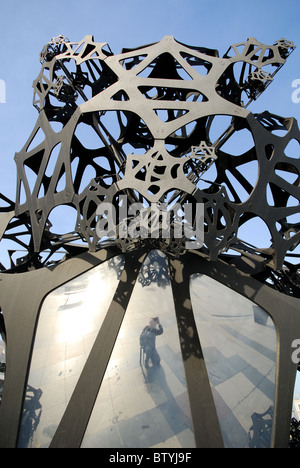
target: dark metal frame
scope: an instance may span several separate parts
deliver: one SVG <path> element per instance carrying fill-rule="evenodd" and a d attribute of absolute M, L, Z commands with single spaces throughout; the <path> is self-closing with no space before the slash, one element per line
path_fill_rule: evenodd
<path fill-rule="evenodd" d="M 234 45 L 221 59 L 215 50 L 183 45 L 168 35 L 158 43 L 134 49 L 125 49 L 115 57 L 107 45 L 95 43 L 91 36 L 76 44 L 61 36 L 46 45 L 41 54 L 42 70 L 34 84 L 34 104 L 39 112 L 38 121 L 26 145 L 15 157 L 18 174 L 16 203 L 1 196 L 6 205 L 0 212 L 0 232 L 3 239 L 13 240 L 27 252 L 15 260 L 16 251 L 11 252 L 11 268 L 1 270 L 0 279 L 1 333 L 7 343 L 6 379 L 0 413 L 0 447 L 16 447 L 39 314 L 45 297 L 56 288 L 123 251 L 125 266 L 108 312 L 64 415 L 52 440 L 51 447 L 80 447 L 81 442 L 140 268 L 147 254 L 154 249 L 161 249 L 168 257 L 174 301 L 197 447 L 223 447 L 223 441 L 190 299 L 189 283 L 192 273 L 203 273 L 241 294 L 263 308 L 273 319 L 278 337 L 278 358 L 272 447 L 288 446 L 290 418 L 297 365 L 291 359 L 293 341 L 299 338 L 300 328 L 299 301 L 300 295 L 299 266 L 288 261 L 300 240 L 300 224 L 289 220 L 291 216 L 299 213 L 300 160 L 284 154 L 291 140 L 300 141 L 299 130 L 295 120 L 266 113 L 253 115 L 246 109 L 267 87 L 295 47 L 283 39 L 268 47 L 253 39 Z M 205 244 L 197 250 L 187 251 L 184 246 L 185 239 L 139 239 L 104 241 L 97 237 L 95 208 L 104 201 L 113 203 L 118 209 L 119 195 L 126 194 L 130 202 L 161 203 L 171 191 L 171 201 L 204 204 Z M 268 248 L 262 249 L 249 245 L 238 237 L 239 227 L 258 216 L 268 226 L 272 241 Z M 53 209 L 61 205 L 72 207 L 76 212 L 75 231 L 63 235 L 52 232 L 49 217 Z M 244 129 L 253 137 L 254 146 L 237 157 L 225 152 L 221 148 L 233 135 Z M 212 141 L 210 134 L 216 115 L 231 115 L 231 123 L 216 141 Z M 88 150 L 81 141 L 78 131 L 80 125 L 93 131 L 99 139 L 100 147 Z M 255 183 L 250 183 L 239 168 L 250 162 L 258 163 L 258 175 Z M 105 119 L 107 114 L 116 116 L 118 132 L 114 136 L 107 128 Z M 92 167 L 96 174 L 85 188 L 81 187 L 85 170 Z M 213 164 L 217 170 L 214 180 L 206 181 L 206 175 Z M 278 175 L 278 170 L 296 179 L 291 183 Z M 248 195 L 242 199 L 237 188 L 239 183 Z M 58 261 L 52 256 L 62 250 L 65 259 Z M 49 163 L 54 154 L 56 158 L 50 174 Z M 276 130 L 284 131 L 283 138 L 274 134 Z M 126 147 L 129 143 L 134 153 L 128 154 Z M 40 142 L 35 139 L 39 132 L 44 136 Z M 226 170 L 235 178 L 235 184 L 229 179 Z M 267 200 L 267 189 L 272 196 L 272 201 Z M 236 66 L 242 64 L 237 77 Z M 75 64 L 75 71 L 71 71 L 70 64 Z M 265 71 L 270 65 L 274 72 Z M 58 122 L 61 130 L 54 129 Z"/>

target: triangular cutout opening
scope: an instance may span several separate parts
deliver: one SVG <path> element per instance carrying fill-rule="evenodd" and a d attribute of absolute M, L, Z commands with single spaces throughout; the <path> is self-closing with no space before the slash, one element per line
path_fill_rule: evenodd
<path fill-rule="evenodd" d="M 166 52 L 160 55 L 139 73 L 138 76 L 149 77 L 147 78 L 164 79 L 191 80 L 192 78 L 177 60 L 169 53 Z"/>
<path fill-rule="evenodd" d="M 188 110 L 176 109 L 154 109 L 155 112 L 162 122 L 170 122 L 179 118 L 187 114 Z"/>

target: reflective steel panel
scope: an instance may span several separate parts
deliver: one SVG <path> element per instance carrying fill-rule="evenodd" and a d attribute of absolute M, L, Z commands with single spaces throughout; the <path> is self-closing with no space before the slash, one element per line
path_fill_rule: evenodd
<path fill-rule="evenodd" d="M 275 328 L 272 320 L 264 310 L 239 294 L 205 275 L 196 274 L 191 277 L 190 285 L 192 302 L 196 323 L 219 419 L 225 447 L 269 447 L 271 443 L 272 427 L 272 420 L 275 392 L 277 341 Z"/>
<path fill-rule="evenodd" d="M 129 304 L 92 414 L 82 444 L 82 448 L 109 447 L 139 448 L 148 447 L 194 447 L 194 438 L 188 397 L 173 300 L 166 257 L 161 252 L 151 251 L 142 267 Z M 156 336 L 156 355 L 147 362 L 147 353 L 140 348 L 140 336 L 142 331 L 153 317 L 159 317 L 159 321 L 163 329 L 163 333 Z M 157 323 L 156 329 L 161 330 Z"/>
<path fill-rule="evenodd" d="M 119 256 L 91 270 L 77 278 L 60 287 L 48 295 L 43 304 L 40 315 L 32 357 L 19 439 L 19 447 L 48 447 L 65 410 L 91 349 L 105 316 L 118 283 L 119 277 L 123 268 L 123 257 Z"/>

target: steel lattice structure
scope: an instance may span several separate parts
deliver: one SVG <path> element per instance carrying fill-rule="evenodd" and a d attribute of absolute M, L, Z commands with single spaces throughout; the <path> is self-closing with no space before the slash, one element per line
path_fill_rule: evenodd
<path fill-rule="evenodd" d="M 296 338 L 300 325 L 298 313 L 300 293 L 299 264 L 290 261 L 300 239 L 299 205 L 300 197 L 300 167 L 299 150 L 289 149 L 300 145 L 300 134 L 296 119 L 282 117 L 266 112 L 254 115 L 248 108 L 270 84 L 296 46 L 283 38 L 269 47 L 252 38 L 230 47 L 222 58 L 216 50 L 185 45 L 168 36 L 156 43 L 132 49 L 123 49 L 119 55 L 114 55 L 106 43 L 96 43 L 91 35 L 78 42 L 72 42 L 60 35 L 45 46 L 40 55 L 41 71 L 34 83 L 34 105 L 38 112 L 37 122 L 26 144 L 15 156 L 17 171 L 17 190 L 15 203 L 1 196 L 6 206 L 1 209 L 1 238 L 15 241 L 17 248 L 10 252 L 11 268 L 1 270 L 1 307 L 3 311 L 3 333 L 15 335 L 6 354 L 19 363 L 12 369 L 8 361 L 3 404 L 0 409 L 0 426 L 12 410 L 10 401 L 5 402 L 5 393 L 14 395 L 14 408 L 10 430 L 0 438 L 2 445 L 16 443 L 27 372 L 40 302 L 47 292 L 95 265 L 122 252 L 128 260 L 127 273 L 134 276 L 141 264 L 140 256 L 154 249 L 162 250 L 169 257 L 179 331 L 183 338 L 187 326 L 183 298 L 190 296 L 185 281 L 178 279 L 179 271 L 185 279 L 194 271 L 203 271 L 258 303 L 273 317 L 281 337 L 280 378 L 286 381 L 286 387 L 277 391 L 276 421 L 283 417 L 291 398 L 291 385 L 296 366 L 287 361 L 292 341 Z M 120 210 L 120 195 L 126 195 L 130 203 L 140 202 L 147 206 L 153 203 L 204 203 L 204 246 L 194 251 L 186 251 L 183 239 L 99 239 L 96 232 L 97 208 L 103 202 L 111 203 Z M 199 412 L 208 419 L 214 414 L 211 405 L 205 415 L 189 377 L 195 372 L 203 373 L 203 362 L 189 366 L 187 358 L 186 371 L 196 436 L 197 445 L 222 445 L 221 438 L 212 436 L 218 422 L 212 423 L 211 435 L 201 432 L 197 419 Z M 263 249 L 245 242 L 238 233 L 254 218 L 263 221 L 270 234 L 270 245 Z M 54 233 L 49 216 L 58 206 L 67 206 L 74 210 L 74 228 L 72 232 Z M 273 440 L 275 446 L 284 445 L 288 422 L 285 414 L 286 427 L 281 431 L 278 425 Z M 21 321 L 25 328 L 21 347 L 14 331 Z M 52 444 L 64 445 L 65 425 Z M 8 298 L 11 288 L 16 288 L 16 297 L 11 304 Z M 71 410 L 62 424 L 69 424 L 74 415 Z M 196 337 L 195 347 L 198 357 L 201 347 Z M 202 393 L 210 403 L 209 387 Z M 52 268 L 58 273 L 55 279 L 48 275 Z M 242 149 L 230 150 L 238 140 Z M 19 247 L 23 250 L 22 256 L 14 259 Z M 59 252 L 65 255 L 61 261 L 54 255 Z M 25 292 L 31 296 L 30 304 L 24 297 Z M 284 321 L 279 310 L 286 308 Z M 122 318 L 112 333 L 115 337 Z M 126 299 L 121 305 L 126 313 Z M 32 277 L 38 282 L 31 287 Z M 22 301 L 22 313 L 17 311 Z M 76 440 L 81 440 L 83 428 Z M 66 268 L 72 263 L 72 272 Z M 130 290 L 133 284 L 125 283 Z"/>

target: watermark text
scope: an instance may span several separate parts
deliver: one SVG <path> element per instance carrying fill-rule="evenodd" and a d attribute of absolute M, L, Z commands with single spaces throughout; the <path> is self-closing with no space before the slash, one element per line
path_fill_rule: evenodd
<path fill-rule="evenodd" d="M 298 364 L 300 361 L 300 339 L 295 339 L 292 344 L 292 348 L 297 348 L 293 351 L 292 356 L 292 361 L 294 364 Z"/>
<path fill-rule="evenodd" d="M 292 88 L 296 88 L 295 89 L 292 93 L 292 102 L 296 104 L 298 104 L 300 101 L 300 79 L 294 79 L 292 83 Z"/>
<path fill-rule="evenodd" d="M 141 203 L 134 203 L 128 204 L 126 195 L 121 195 L 119 199 L 118 214 L 116 207 L 112 204 L 108 202 L 104 202 L 99 205 L 96 212 L 97 217 L 96 232 L 99 239 L 107 238 L 112 240 L 129 238 L 134 239 L 144 239 L 148 238 L 155 239 L 161 238 L 168 239 L 185 239 L 185 246 L 186 250 L 202 248 L 204 240 L 204 204 L 200 203 L 193 205 L 187 202 L 182 206 L 177 202 L 170 207 L 167 203 L 153 203 L 148 207 Z"/>
<path fill-rule="evenodd" d="M 6 85 L 4 80 L 0 79 L 0 104 L 2 104 L 6 103 Z"/>

